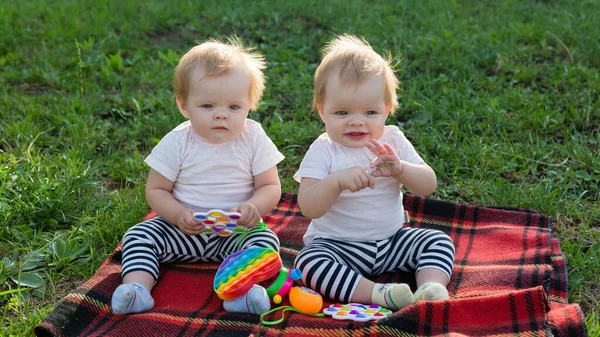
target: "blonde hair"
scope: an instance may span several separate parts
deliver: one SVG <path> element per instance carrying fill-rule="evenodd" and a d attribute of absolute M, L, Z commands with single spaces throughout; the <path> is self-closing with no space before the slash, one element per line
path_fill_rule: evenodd
<path fill-rule="evenodd" d="M 325 46 L 322 51 L 323 55 L 322 60 L 315 73 L 314 86 L 314 94 L 313 107 L 316 108 L 323 105 L 327 82 L 332 76 L 339 76 L 340 83 L 349 84 L 357 84 L 370 75 L 380 75 L 384 78 L 385 92 L 385 105 L 391 107 L 391 114 L 393 114 L 398 105 L 396 92 L 400 84 L 392 68 L 392 61 L 391 57 L 388 53 L 385 58 L 375 52 L 368 42 L 353 35 L 349 34 L 344 34 L 337 37 Z"/>
<path fill-rule="evenodd" d="M 263 93 L 265 85 L 264 75 L 262 71 L 266 64 L 263 56 L 252 48 L 244 47 L 241 40 L 235 36 L 227 38 L 227 44 L 214 39 L 210 39 L 192 48 L 182 56 L 175 70 L 174 76 L 175 96 L 185 105 L 189 92 L 189 86 L 191 74 L 193 70 L 199 67 L 205 72 L 205 76 L 217 75 L 229 72 L 240 67 L 246 71 L 250 79 L 249 100 L 251 109 L 255 108 Z"/>

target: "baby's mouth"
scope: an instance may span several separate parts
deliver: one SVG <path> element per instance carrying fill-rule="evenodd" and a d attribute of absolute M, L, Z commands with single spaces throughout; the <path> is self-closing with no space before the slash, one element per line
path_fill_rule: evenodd
<path fill-rule="evenodd" d="M 367 134 L 368 133 L 360 132 L 349 132 L 345 134 L 348 137 L 352 139 L 360 139 L 364 138 Z"/>

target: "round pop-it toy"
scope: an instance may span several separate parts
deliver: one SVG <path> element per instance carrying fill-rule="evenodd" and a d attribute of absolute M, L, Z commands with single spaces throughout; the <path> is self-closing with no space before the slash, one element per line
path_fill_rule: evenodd
<path fill-rule="evenodd" d="M 361 322 L 372 320 L 378 320 L 388 316 L 393 312 L 388 309 L 382 307 L 375 304 L 367 305 L 357 303 L 341 304 L 331 304 L 329 307 L 323 310 L 324 314 L 332 316 L 332 318 L 340 320 L 351 320 Z"/>
<path fill-rule="evenodd" d="M 240 212 L 229 212 L 218 209 L 214 209 L 207 212 L 196 212 L 192 215 L 204 225 L 205 229 L 204 233 L 209 234 L 216 234 L 222 236 L 229 236 L 234 233 L 245 233 L 249 228 L 242 226 L 238 226 L 237 223 L 241 216 Z"/>

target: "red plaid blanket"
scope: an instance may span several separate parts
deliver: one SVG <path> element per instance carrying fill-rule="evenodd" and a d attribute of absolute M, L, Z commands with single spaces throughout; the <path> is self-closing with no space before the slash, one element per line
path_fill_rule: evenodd
<path fill-rule="evenodd" d="M 551 219 L 536 211 L 469 206 L 405 195 L 404 205 L 411 215 L 411 226 L 438 229 L 448 233 L 455 242 L 456 256 L 453 275 L 448 288 L 452 299 L 445 301 L 417 302 L 383 320 L 360 323 L 288 313 L 282 324 L 270 326 L 260 324 L 259 315 L 227 313 L 222 308 L 222 303 L 212 290 L 212 282 L 219 264 L 185 264 L 161 266 L 159 282 L 152 292 L 156 306 L 147 313 L 121 316 L 112 314 L 110 307 L 111 294 L 120 283 L 121 246 L 109 256 L 93 277 L 65 297 L 34 330 L 37 336 L 322 336 L 551 336 L 586 336 L 583 314 L 577 304 L 567 304 L 567 276 L 565 262 L 558 243 L 550 231 Z M 279 236 L 282 244 L 281 255 L 285 265 L 290 267 L 302 244 L 302 238 L 309 221 L 300 215 L 295 194 L 283 194 L 279 204 L 264 220 Z M 382 282 L 413 281 L 409 275 L 385 274 L 375 279 Z M 272 313 L 266 319 L 274 320 L 280 317 L 280 313 Z"/>

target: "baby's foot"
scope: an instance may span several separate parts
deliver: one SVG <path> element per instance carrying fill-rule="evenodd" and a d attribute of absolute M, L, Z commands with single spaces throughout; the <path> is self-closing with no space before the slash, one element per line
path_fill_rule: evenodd
<path fill-rule="evenodd" d="M 115 314 L 123 314 L 144 312 L 151 309 L 154 305 L 154 301 L 148 289 L 136 282 L 121 284 L 114 292 L 112 298 L 112 309 Z"/>
<path fill-rule="evenodd" d="M 231 312 L 245 313 L 262 314 L 270 309 L 270 301 L 267 293 L 265 289 L 258 285 L 254 285 L 247 293 L 233 300 L 223 302 L 223 306 L 226 311 Z"/>
<path fill-rule="evenodd" d="M 426 300 L 434 301 L 435 300 L 444 300 L 449 299 L 449 294 L 445 286 L 439 283 L 432 282 L 428 282 L 421 285 L 414 294 L 415 301 Z"/>
<path fill-rule="evenodd" d="M 403 283 L 397 284 L 391 284 L 375 284 L 372 294 L 372 299 L 373 303 L 392 310 L 398 310 L 415 301 L 409 286 Z"/>

